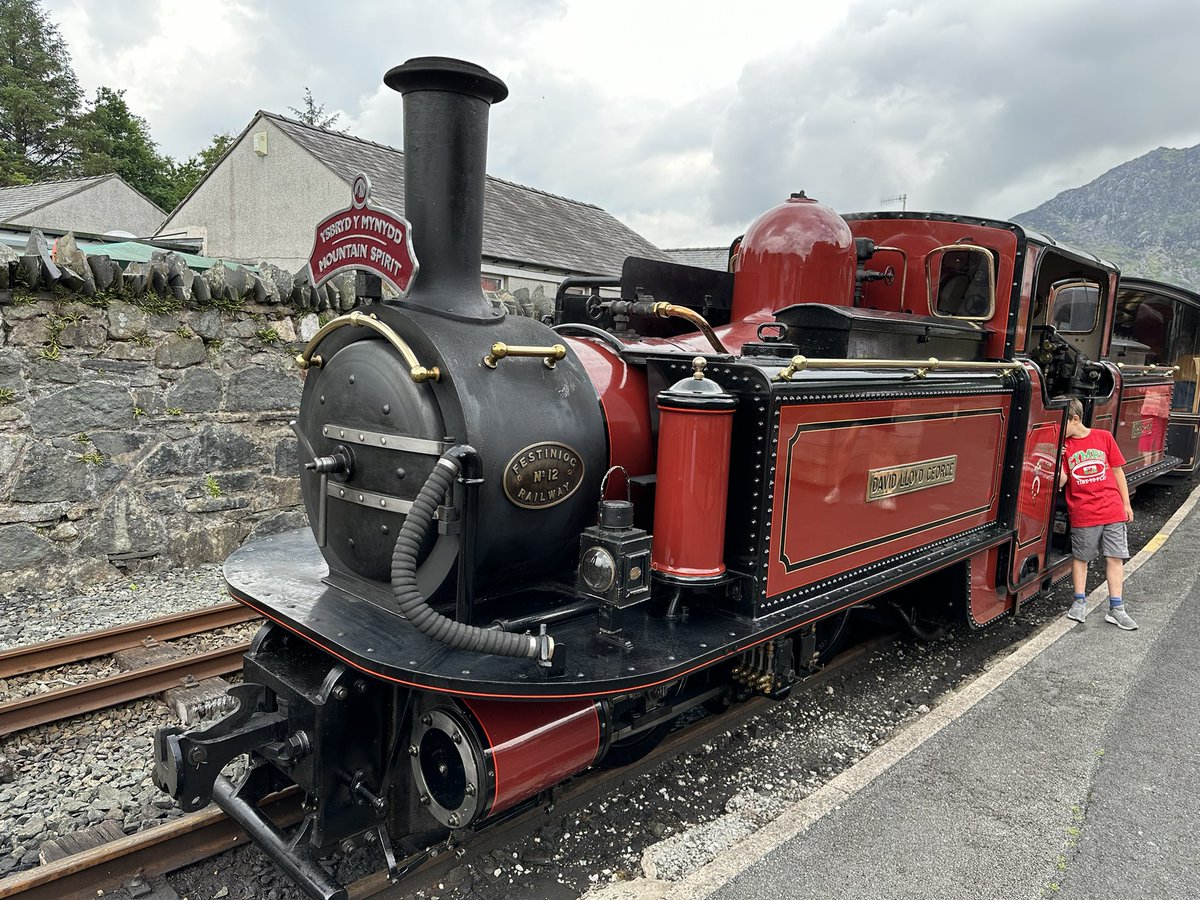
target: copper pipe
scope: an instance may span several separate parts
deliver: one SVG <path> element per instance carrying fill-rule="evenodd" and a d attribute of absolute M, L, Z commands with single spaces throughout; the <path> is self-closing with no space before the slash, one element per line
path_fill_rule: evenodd
<path fill-rule="evenodd" d="M 729 355 L 730 351 L 724 346 L 711 326 L 704 317 L 689 308 L 664 302 L 656 302 L 651 309 L 653 314 L 663 318 L 676 317 L 686 320 L 702 332 L 717 353 Z"/>

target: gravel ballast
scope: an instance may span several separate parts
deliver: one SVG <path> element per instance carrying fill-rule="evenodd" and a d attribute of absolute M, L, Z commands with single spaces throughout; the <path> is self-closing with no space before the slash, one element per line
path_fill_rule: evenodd
<path fill-rule="evenodd" d="M 155 788 L 150 778 L 153 734 L 158 727 L 178 723 L 173 713 L 159 698 L 149 698 L 0 737 L 0 876 L 37 865 L 42 843 L 111 819 L 128 834 L 182 814 L 174 802 Z M 141 577 L 120 584 L 101 587 L 86 595 L 57 593 L 40 596 L 24 590 L 0 596 L 0 650 L 205 607 L 228 600 L 218 565 Z M 99 658 L 0 681 L 0 703 L 119 673 L 111 657 Z M 193 654 L 250 639 L 259 624 L 252 622 L 168 642 L 182 653 Z"/>

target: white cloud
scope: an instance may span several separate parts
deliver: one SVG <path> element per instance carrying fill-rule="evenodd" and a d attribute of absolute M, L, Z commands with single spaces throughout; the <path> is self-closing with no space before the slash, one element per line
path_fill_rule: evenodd
<path fill-rule="evenodd" d="M 737 5 L 719 0 L 448 0 L 439 4 L 369 0 L 352 2 L 211 0 L 196 4 L 122 0 L 119 16 L 81 0 L 45 0 L 51 18 L 58 22 L 87 94 L 102 84 L 122 90 L 166 153 L 184 158 L 206 145 L 214 132 L 241 130 L 259 107 L 281 113 L 299 104 L 305 85 L 354 135 L 398 146 L 402 141 L 400 97 L 380 84 L 384 71 L 414 55 L 449 55 L 476 61 L 507 80 L 512 95 L 493 113 L 489 170 L 493 174 L 602 206 L 659 245 L 725 244 L 760 212 L 799 188 L 842 211 L 877 208 L 882 198 L 908 193 L 908 206 L 1008 217 L 1161 144 L 1186 145 L 1200 141 L 1200 128 L 1185 116 L 1200 88 L 1196 68 L 1165 63 L 1190 59 L 1192 34 L 1200 33 L 1200 6 L 1157 0 L 1127 5 L 1025 0 L 966 5 L 948 0 L 773 0 Z"/>

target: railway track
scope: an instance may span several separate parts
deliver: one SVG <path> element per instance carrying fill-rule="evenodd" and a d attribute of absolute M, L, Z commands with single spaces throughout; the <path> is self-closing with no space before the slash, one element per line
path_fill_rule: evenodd
<path fill-rule="evenodd" d="M 76 898 L 94 898 L 128 883 L 136 876 L 151 878 L 212 857 L 245 843 L 248 839 L 240 827 L 214 806 L 199 812 L 128 836 L 124 838 L 0 880 L 0 899 L 17 898 L 24 900 L 72 900 Z M 300 796 L 295 790 L 268 798 L 261 806 L 281 828 L 291 826 L 301 819 Z"/>
<path fill-rule="evenodd" d="M 198 680 L 239 671 L 242 657 L 249 645 L 244 643 L 179 657 L 112 676 L 0 703 L 0 737 L 76 715 L 87 713 L 167 690 L 189 677 Z M 0 652 L 0 679 L 30 673 L 142 646 L 148 641 L 161 642 L 254 620 L 258 614 L 240 604 L 226 603 L 199 610 L 68 637 Z"/>
<path fill-rule="evenodd" d="M 244 832 L 214 805 L 202 811 L 129 835 L 124 838 L 0 880 L 0 900 L 79 900 L 117 889 L 139 876 L 149 879 L 208 859 L 246 842 Z M 673 733 L 642 759 L 617 769 L 594 769 L 553 790 L 552 803 L 556 813 L 577 809 L 681 754 L 696 750 L 723 732 L 744 726 L 776 701 L 754 696 L 723 714 L 706 718 Z M 457 846 L 451 843 L 401 863 L 408 868 L 404 879 L 392 885 L 384 872 L 375 872 L 347 886 L 350 897 L 359 900 L 386 894 L 400 895 L 454 867 L 505 844 L 533 829 L 545 815 L 545 807 L 539 805 L 492 825 Z M 856 646 L 798 684 L 795 691 L 812 690 L 895 639 L 892 634 Z M 301 819 L 300 797 L 294 790 L 268 799 L 263 806 L 282 829 Z"/>

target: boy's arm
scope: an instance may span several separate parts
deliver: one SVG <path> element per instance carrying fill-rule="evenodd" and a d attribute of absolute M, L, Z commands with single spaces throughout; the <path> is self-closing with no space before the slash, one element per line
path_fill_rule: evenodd
<path fill-rule="evenodd" d="M 1123 501 L 1124 511 L 1127 522 L 1132 522 L 1134 517 L 1130 501 L 1127 484 L 1124 472 L 1122 466 L 1115 466 L 1111 468 L 1115 478 L 1118 491 Z"/>
<path fill-rule="evenodd" d="M 1065 460 L 1060 462 L 1058 474 L 1058 486 L 1060 490 L 1066 485 L 1068 478 L 1065 462 Z"/>

